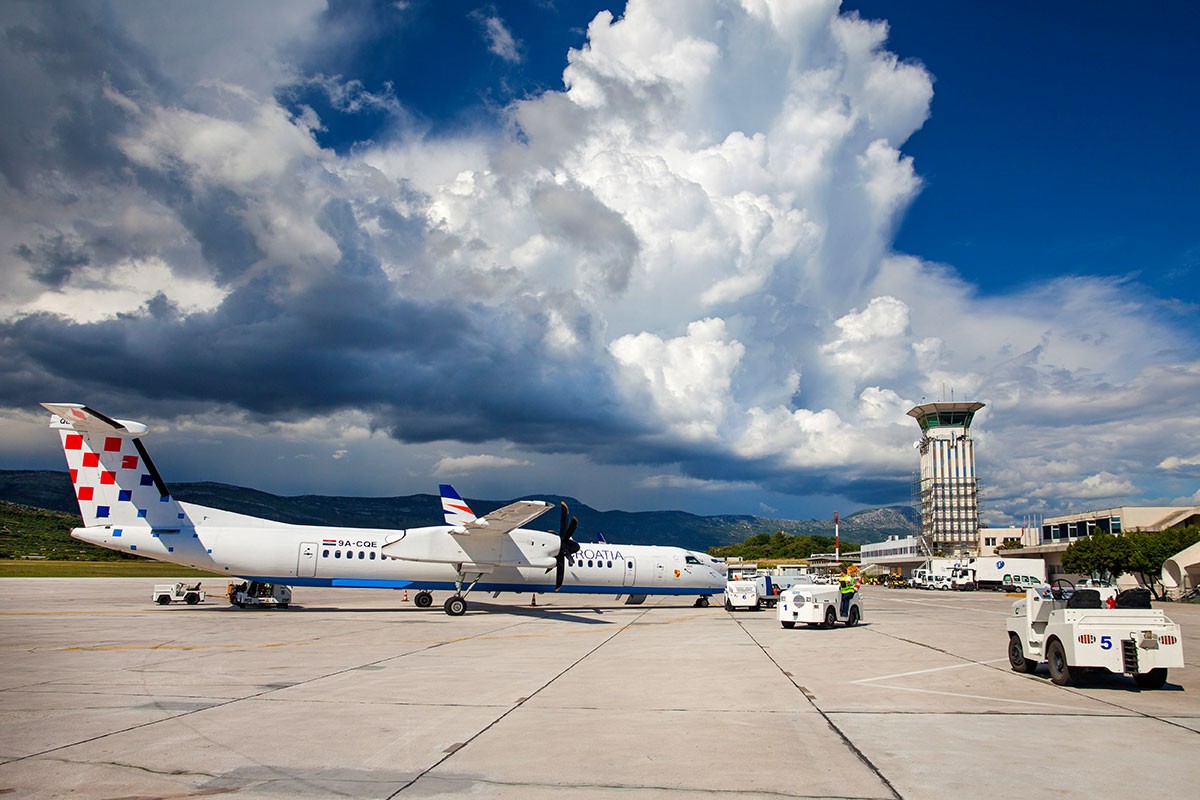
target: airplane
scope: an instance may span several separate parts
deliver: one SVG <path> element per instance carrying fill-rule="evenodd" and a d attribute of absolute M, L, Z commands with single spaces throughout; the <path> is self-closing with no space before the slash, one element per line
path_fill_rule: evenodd
<path fill-rule="evenodd" d="M 709 596 L 724 591 L 725 577 L 719 563 L 709 555 L 676 547 L 580 543 L 574 539 L 577 521 L 562 502 L 557 533 L 522 528 L 554 506 L 541 500 L 520 500 L 478 518 L 451 485 L 441 485 L 444 525 L 395 530 L 327 527 L 288 524 L 178 501 L 171 494 L 141 441 L 149 430 L 143 423 L 110 418 L 82 404 L 42 403 L 51 414 L 50 427 L 59 431 L 84 525 L 71 531 L 72 537 L 98 546 L 268 585 L 414 589 L 417 607 L 431 607 L 433 590 L 453 590 L 442 609 L 451 617 L 465 614 L 469 592 L 559 592 L 625 595 L 628 603 L 642 603 L 648 595 L 695 595 L 697 607 L 707 606 Z"/>

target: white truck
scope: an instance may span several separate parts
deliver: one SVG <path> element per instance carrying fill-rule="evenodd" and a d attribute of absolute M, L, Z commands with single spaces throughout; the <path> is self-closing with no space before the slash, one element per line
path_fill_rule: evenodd
<path fill-rule="evenodd" d="M 855 593 L 843 612 L 840 586 L 813 584 L 795 586 L 781 593 L 777 607 L 777 616 L 783 628 L 791 629 L 799 622 L 813 627 L 820 626 L 831 629 L 838 621 L 849 627 L 856 625 L 863 619 L 861 591 Z"/>
<path fill-rule="evenodd" d="M 1039 584 L 1045 583 L 1046 571 L 1045 561 L 1038 558 L 1008 558 L 1001 556 L 970 558 L 952 569 L 951 576 L 951 588 L 957 590 L 989 589 L 995 591 L 1000 591 L 1006 583 L 1012 585 L 1012 576 L 1023 576 L 1035 580 Z"/>
<path fill-rule="evenodd" d="M 1068 686 L 1078 681 L 1086 669 L 1100 669 L 1131 675 L 1139 687 L 1150 689 L 1159 688 L 1165 683 L 1169 668 L 1182 668 L 1184 664 L 1180 626 L 1168 619 L 1162 611 L 1151 607 L 1149 590 L 1138 588 L 1118 593 L 1112 588 L 1076 589 L 1068 581 L 1056 580 L 1050 587 L 1026 589 L 1024 598 L 1014 602 L 1006 624 L 1009 640 L 1008 653 L 1011 669 L 1032 674 L 1043 660 L 1048 664 L 1050 679 L 1057 685 Z"/>
<path fill-rule="evenodd" d="M 262 583 L 254 581 L 250 581 L 239 584 L 229 584 L 228 595 L 230 603 L 240 608 L 251 606 L 266 606 L 285 609 L 290 605 L 292 597 L 291 588 L 285 585 Z"/>
<path fill-rule="evenodd" d="M 757 610 L 761 608 L 757 582 L 752 579 L 727 581 L 725 589 L 725 596 L 724 607 L 728 612 L 738 608 Z"/>
<path fill-rule="evenodd" d="M 153 591 L 153 601 L 160 605 L 166 605 L 176 601 L 182 601 L 189 605 L 194 605 L 203 601 L 207 594 L 200 588 L 202 584 L 198 583 L 193 586 L 188 586 L 181 582 L 173 584 L 155 585 Z"/>

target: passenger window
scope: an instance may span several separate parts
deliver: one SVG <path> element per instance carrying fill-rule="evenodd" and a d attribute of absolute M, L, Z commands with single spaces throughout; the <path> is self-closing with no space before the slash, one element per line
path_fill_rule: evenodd
<path fill-rule="evenodd" d="M 337 558 L 341 558 L 341 554 L 340 550 L 334 552 L 334 557 Z"/>
<path fill-rule="evenodd" d="M 590 568 L 593 566 L 593 562 L 590 560 L 587 562 L 587 566 Z"/>
<path fill-rule="evenodd" d="M 627 568 L 629 569 L 633 569 L 634 565 L 632 561 L 631 561 L 627 563 Z"/>
<path fill-rule="evenodd" d="M 324 558 L 328 558 L 330 553 L 329 549 L 325 549 L 324 551 L 323 549 L 322 557 Z"/>
<path fill-rule="evenodd" d="M 375 560 L 376 556 L 375 552 L 371 551 L 369 556 L 369 560 Z"/>
<path fill-rule="evenodd" d="M 359 559 L 361 560 L 365 558 L 365 551 L 359 551 L 358 556 Z"/>
<path fill-rule="evenodd" d="M 607 568 L 612 568 L 613 564 L 611 561 L 608 561 L 607 564 Z"/>

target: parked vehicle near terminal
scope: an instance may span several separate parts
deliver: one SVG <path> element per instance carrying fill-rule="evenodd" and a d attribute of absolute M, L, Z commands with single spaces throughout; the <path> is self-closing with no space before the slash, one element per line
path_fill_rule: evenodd
<path fill-rule="evenodd" d="M 929 577 L 924 588 L 939 590 L 949 590 L 951 587 L 951 576 L 944 574 L 937 574 Z"/>
<path fill-rule="evenodd" d="M 1026 575 L 1011 574 L 1005 574 L 1002 579 L 1001 587 L 1001 591 L 1010 593 L 1017 592 L 1022 592 L 1029 588 L 1045 587 L 1047 584 L 1044 579 Z"/>
<path fill-rule="evenodd" d="M 1009 574 L 1018 574 L 1045 579 L 1045 561 L 1038 558 L 974 557 L 953 568 L 952 573 L 951 588 L 958 590 L 989 589 L 995 591 L 1002 591 L 1004 575 Z"/>
<path fill-rule="evenodd" d="M 1078 681 L 1087 669 L 1100 669 L 1131 675 L 1139 687 L 1151 689 L 1164 686 L 1169 668 L 1184 667 L 1180 626 L 1168 619 L 1162 611 L 1151 607 L 1149 590 L 1138 588 L 1117 593 L 1115 589 L 1075 588 L 1069 581 L 1058 579 L 1051 586 L 1025 589 L 1025 597 L 1013 603 L 1006 625 L 1009 637 L 1008 653 L 1011 669 L 1032 674 L 1043 660 L 1048 664 L 1050 678 L 1056 685 L 1069 686 Z"/>
<path fill-rule="evenodd" d="M 783 628 L 791 629 L 799 622 L 814 627 L 832 628 L 838 621 L 850 627 L 858 624 L 863 618 L 862 593 L 857 591 L 851 598 L 846 610 L 842 610 L 840 587 L 836 585 L 822 585 L 815 584 L 794 587 L 780 594 L 777 616 Z"/>

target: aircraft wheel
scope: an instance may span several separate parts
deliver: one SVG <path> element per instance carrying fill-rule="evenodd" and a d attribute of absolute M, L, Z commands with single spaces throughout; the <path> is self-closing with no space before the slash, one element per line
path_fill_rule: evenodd
<path fill-rule="evenodd" d="M 460 596 L 456 595 L 447 599 L 444 604 L 444 612 L 451 616 L 461 616 L 465 614 L 467 607 L 465 599 Z"/>
<path fill-rule="evenodd" d="M 852 627 L 858 624 L 860 617 L 860 613 L 857 606 L 852 606 L 849 611 L 847 620 L 845 624 L 848 627 Z"/>
<path fill-rule="evenodd" d="M 833 628 L 836 622 L 836 611 L 831 607 L 829 607 L 825 615 L 824 623 L 824 627 L 828 629 Z"/>
<path fill-rule="evenodd" d="M 733 609 L 732 603 L 727 599 L 726 598 L 724 605 L 725 610 L 728 611 L 732 611 Z"/>
<path fill-rule="evenodd" d="M 1011 670 L 1031 674 L 1035 672 L 1037 667 L 1037 663 L 1024 657 L 1022 644 L 1019 636 L 1014 632 L 1010 632 L 1010 641 L 1008 650 L 1008 654 Z"/>
<path fill-rule="evenodd" d="M 167 595 L 161 595 L 157 597 L 155 602 L 160 605 L 167 605 L 171 603 L 171 598 Z"/>
<path fill-rule="evenodd" d="M 414 600 L 415 605 L 420 608 L 429 608 L 433 602 L 432 594 L 427 591 L 421 591 L 416 594 Z"/>
<path fill-rule="evenodd" d="M 1072 669 L 1068 664 L 1065 655 L 1065 649 L 1059 640 L 1053 639 L 1048 646 L 1046 652 L 1050 676 L 1053 683 L 1062 686 L 1071 686 L 1074 682 L 1075 676 Z"/>
<path fill-rule="evenodd" d="M 789 620 L 781 620 L 781 626 L 786 629 L 793 629 L 795 626 L 795 621 Z"/>
<path fill-rule="evenodd" d="M 1167 676 L 1167 668 L 1155 668 L 1145 674 L 1134 674 L 1134 680 L 1139 687 L 1145 689 L 1159 689 L 1165 684 Z"/>
<path fill-rule="evenodd" d="M 704 608 L 710 606 L 709 598 L 705 596 L 699 596 L 695 602 L 695 607 Z"/>

